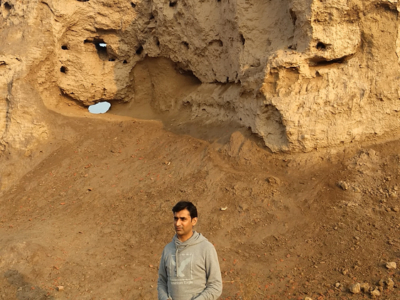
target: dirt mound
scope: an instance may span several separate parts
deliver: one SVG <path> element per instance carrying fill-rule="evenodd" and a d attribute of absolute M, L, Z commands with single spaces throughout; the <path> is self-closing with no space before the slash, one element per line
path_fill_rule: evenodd
<path fill-rule="evenodd" d="M 16 185 L 0 198 L 0 299 L 155 299 L 158 264 L 162 249 L 173 235 L 171 206 L 180 199 L 188 199 L 197 204 L 200 213 L 197 229 L 216 245 L 225 284 L 222 299 L 303 299 L 308 296 L 314 299 L 361 299 L 377 287 L 383 299 L 399 299 L 399 270 L 385 267 L 388 262 L 400 263 L 399 239 L 400 221 L 398 192 L 399 141 L 356 148 L 343 148 L 315 153 L 291 155 L 273 155 L 246 131 L 227 132 L 225 138 L 200 140 L 188 135 L 180 135 L 164 130 L 161 122 L 126 119 L 107 121 L 92 119 L 74 119 L 76 132 L 53 148 L 42 150 L 49 154 Z M 356 283 L 368 283 L 371 288 L 353 295 L 349 288 Z"/>

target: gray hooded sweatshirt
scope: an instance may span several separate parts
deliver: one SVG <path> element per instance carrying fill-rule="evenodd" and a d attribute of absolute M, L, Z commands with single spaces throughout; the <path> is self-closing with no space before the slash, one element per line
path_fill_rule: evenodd
<path fill-rule="evenodd" d="M 194 232 L 191 238 L 182 243 L 175 235 L 172 241 L 164 247 L 159 268 L 158 286 L 157 287 L 159 300 L 165 300 L 169 299 L 176 300 L 215 300 L 222 294 L 222 281 L 219 263 L 216 251 L 213 245 L 201 234 Z"/>

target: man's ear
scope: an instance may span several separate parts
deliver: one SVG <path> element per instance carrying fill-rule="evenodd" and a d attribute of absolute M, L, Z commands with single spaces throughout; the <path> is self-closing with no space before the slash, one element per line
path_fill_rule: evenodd
<path fill-rule="evenodd" d="M 197 222 L 198 218 L 196 217 L 192 219 L 192 225 L 195 226 Z"/>

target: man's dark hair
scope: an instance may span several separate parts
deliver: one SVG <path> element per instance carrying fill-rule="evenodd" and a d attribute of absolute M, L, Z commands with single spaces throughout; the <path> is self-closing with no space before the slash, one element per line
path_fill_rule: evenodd
<path fill-rule="evenodd" d="M 172 212 L 175 213 L 183 210 L 186 209 L 189 211 L 191 218 L 191 219 L 196 218 L 198 217 L 197 210 L 197 209 L 194 204 L 188 201 L 180 201 L 172 208 Z"/>

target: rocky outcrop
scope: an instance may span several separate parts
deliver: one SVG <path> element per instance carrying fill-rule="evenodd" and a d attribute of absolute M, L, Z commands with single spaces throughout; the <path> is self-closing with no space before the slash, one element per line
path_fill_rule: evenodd
<path fill-rule="evenodd" d="M 76 101 L 85 107 L 103 100 L 130 103 L 146 103 L 158 113 L 178 112 L 189 107 L 192 118 L 202 122 L 213 120 L 235 122 L 247 127 L 260 136 L 272 151 L 304 151 L 356 141 L 393 132 L 400 128 L 399 113 L 400 44 L 399 40 L 398 2 L 394 0 L 274 0 L 270 1 L 220 0 L 154 0 L 150 1 L 94 0 L 81 1 L 29 0 L 1 0 L 0 33 L 0 141 L 3 148 L 9 145 L 25 151 L 51 136 L 50 124 L 45 119 L 48 109 L 63 113 L 61 102 Z"/>

